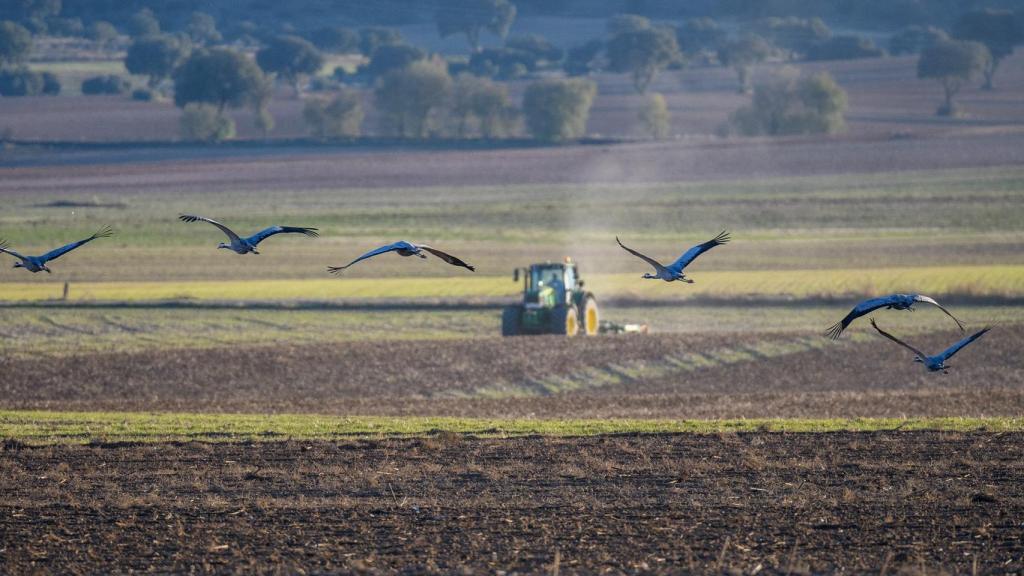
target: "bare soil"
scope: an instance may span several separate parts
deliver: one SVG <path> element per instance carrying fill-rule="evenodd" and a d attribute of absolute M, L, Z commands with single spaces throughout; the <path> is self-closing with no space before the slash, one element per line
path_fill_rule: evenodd
<path fill-rule="evenodd" d="M 1024 436 L 1019 434 L 879 433 L 622 436 L 558 439 L 539 437 L 485 440 L 456 436 L 339 442 L 118 445 L 30 448 L 8 442 L 0 451 L 0 565 L 6 573 L 194 572 L 203 573 L 392 573 L 664 573 L 689 572 L 794 574 L 835 572 L 929 574 L 954 573 L 1020 573 L 1024 548 Z"/>
<path fill-rule="evenodd" d="M 905 350 L 879 338 L 856 342 L 827 343 L 819 335 L 660 335 L 581 338 L 531 337 L 444 341 L 373 341 L 324 345 L 240 347 L 101 354 L 40 359 L 0 358 L 0 409 L 204 411 L 496 417 L 565 417 L 716 418 L 960 416 L 1018 416 L 1024 412 L 1024 361 L 1019 353 L 1024 326 L 1001 326 L 953 358 L 950 374 L 928 373 Z M 940 351 L 961 337 L 958 331 L 908 337 L 923 350 Z"/>

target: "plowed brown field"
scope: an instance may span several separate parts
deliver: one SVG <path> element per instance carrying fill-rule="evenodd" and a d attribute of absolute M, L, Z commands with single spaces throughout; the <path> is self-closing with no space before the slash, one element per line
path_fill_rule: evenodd
<path fill-rule="evenodd" d="M 300 412 L 377 415 L 441 415 L 481 417 L 555 417 L 770 418 L 775 417 L 1014 416 L 1024 413 L 1024 362 L 1019 352 L 1024 326 L 1002 326 L 952 359 L 950 374 L 929 374 L 904 350 L 877 337 L 833 344 L 816 335 L 800 337 L 791 334 L 723 335 L 657 335 L 566 339 L 558 337 L 491 338 L 451 341 L 379 341 L 300 346 L 225 347 L 199 350 L 167 350 L 34 359 L 0 359 L 0 407 L 9 409 Z M 924 350 L 941 350 L 961 336 L 953 331 L 913 337 L 913 342 Z"/>
<path fill-rule="evenodd" d="M 232 573 L 394 573 L 692 573 L 1020 573 L 1024 548 L 1024 438 L 1019 434 L 955 434 L 928 432 L 885 433 L 693 435 L 481 440 L 450 436 L 402 440 L 303 443 L 107 445 L 29 448 L 10 443 L 0 449 L 0 565 L 6 573 L 99 573 L 117 571 Z"/>

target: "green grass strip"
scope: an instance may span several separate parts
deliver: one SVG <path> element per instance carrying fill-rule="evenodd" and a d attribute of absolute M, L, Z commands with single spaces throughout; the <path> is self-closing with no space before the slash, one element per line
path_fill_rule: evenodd
<path fill-rule="evenodd" d="M 0 411 L 0 438 L 36 445 L 73 444 L 105 442 L 222 441 L 317 440 L 368 437 L 424 436 L 443 432 L 485 437 L 501 437 L 534 435 L 557 436 L 585 436 L 607 434 L 644 434 L 667 433 L 709 434 L 735 432 L 779 432 L 812 433 L 848 431 L 863 432 L 892 430 L 983 431 L 997 432 L 1024 431 L 1024 418 L 916 418 L 678 420 L 631 420 L 627 419 L 577 420 L 492 419 L 433 417 L 352 417 L 292 414 L 282 415 L 100 412 Z"/>

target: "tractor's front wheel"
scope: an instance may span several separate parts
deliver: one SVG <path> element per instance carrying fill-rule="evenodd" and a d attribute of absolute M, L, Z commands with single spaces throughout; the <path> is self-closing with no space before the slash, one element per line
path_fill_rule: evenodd
<path fill-rule="evenodd" d="M 580 321 L 585 335 L 589 336 L 593 336 L 599 333 L 600 320 L 598 307 L 595 298 L 588 295 L 585 299 L 582 313 Z"/>
<path fill-rule="evenodd" d="M 521 332 L 521 314 L 522 310 L 520 306 L 508 306 L 503 310 L 502 319 L 502 336 L 518 336 Z"/>
<path fill-rule="evenodd" d="M 552 332 L 569 336 L 576 336 L 579 332 L 579 312 L 575 305 L 564 307 L 559 307 L 554 310 L 552 316 Z"/>

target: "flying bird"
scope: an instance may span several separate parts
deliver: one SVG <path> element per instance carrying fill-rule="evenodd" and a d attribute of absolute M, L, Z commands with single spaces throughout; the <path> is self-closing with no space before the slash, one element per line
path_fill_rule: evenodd
<path fill-rule="evenodd" d="M 4 253 L 9 254 L 21 260 L 21 262 L 16 262 L 13 267 L 16 268 L 24 268 L 34 273 L 44 271 L 48 273 L 52 272 L 46 264 L 51 261 L 95 239 L 109 237 L 113 235 L 113 230 L 108 226 L 98 231 L 90 237 L 66 245 L 60 248 L 51 251 L 41 256 L 25 256 L 10 249 L 6 240 L 0 240 L 0 253 Z"/>
<path fill-rule="evenodd" d="M 626 246 L 616 237 L 618 244 L 625 250 L 652 265 L 656 272 L 655 274 L 645 273 L 641 278 L 648 279 L 660 279 L 667 282 L 678 281 L 689 283 L 695 283 L 692 279 L 686 277 L 683 270 L 703 253 L 715 247 L 729 242 L 730 237 L 728 232 L 724 231 L 713 239 L 691 248 L 670 265 L 666 266 L 651 258 Z"/>
<path fill-rule="evenodd" d="M 212 219 L 200 216 L 183 214 L 179 216 L 180 220 L 188 223 L 199 221 L 210 223 L 225 233 L 231 242 L 218 244 L 218 249 L 230 249 L 238 254 L 244 255 L 248 253 L 259 254 L 256 248 L 259 243 L 271 236 L 282 233 L 297 233 L 312 237 L 319 236 L 317 228 L 282 226 L 273 226 L 266 228 L 247 238 L 242 238 L 226 226 Z"/>
<path fill-rule="evenodd" d="M 914 362 L 918 362 L 924 364 L 927 369 L 932 372 L 942 371 L 946 375 L 950 366 L 945 364 L 945 362 L 966 346 L 988 332 L 991 328 L 987 327 L 957 342 L 938 355 L 930 356 L 886 332 L 879 327 L 872 317 L 871 324 L 881 335 L 913 352 L 915 355 Z"/>
<path fill-rule="evenodd" d="M 415 255 L 426 260 L 427 256 L 422 252 L 425 251 L 434 255 L 452 265 L 466 268 L 471 271 L 475 271 L 475 267 L 458 258 L 430 246 L 419 244 L 419 245 L 404 241 L 399 241 L 392 244 L 383 246 L 366 253 L 346 265 L 338 267 L 328 267 L 329 272 L 335 274 L 339 273 L 360 261 L 382 254 L 389 252 L 396 252 L 401 256 L 406 257 Z"/>
<path fill-rule="evenodd" d="M 835 341 L 849 325 L 856 319 L 880 308 L 914 311 L 912 307 L 915 303 L 920 302 L 931 304 L 937 307 L 956 322 L 961 331 L 965 331 L 963 325 L 959 320 L 932 298 L 917 294 L 892 294 L 892 295 L 865 300 L 857 305 L 839 322 L 830 327 L 825 333 Z"/>

